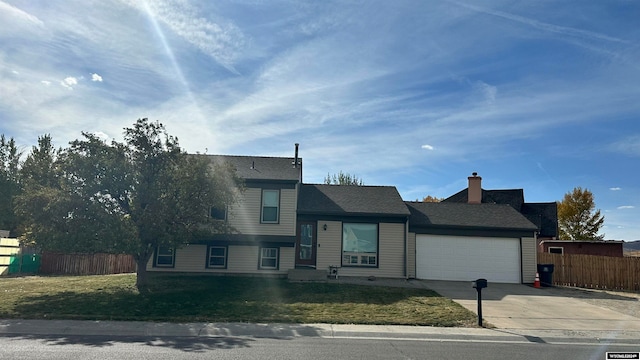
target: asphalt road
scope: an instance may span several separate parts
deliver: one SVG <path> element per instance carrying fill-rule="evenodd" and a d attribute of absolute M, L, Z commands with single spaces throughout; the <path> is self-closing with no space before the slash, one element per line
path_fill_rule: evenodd
<path fill-rule="evenodd" d="M 214 337 L 85 336 L 79 335 L 56 336 L 50 335 L 6 335 L 0 335 L 0 359 L 124 359 L 240 359 L 290 359 L 294 360 L 307 359 L 502 359 L 605 359 L 605 352 L 610 351 L 640 352 L 640 344 L 575 343 L 558 341 L 553 343 L 535 340 L 514 342 L 509 340 L 473 338 L 405 339 L 363 338 L 329 338 L 307 337 L 284 338 Z"/>

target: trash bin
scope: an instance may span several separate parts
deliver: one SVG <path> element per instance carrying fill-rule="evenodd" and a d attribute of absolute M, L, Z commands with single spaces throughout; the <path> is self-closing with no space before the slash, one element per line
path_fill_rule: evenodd
<path fill-rule="evenodd" d="M 538 264 L 537 266 L 537 270 L 539 274 L 540 278 L 540 282 L 542 286 L 548 287 L 552 287 L 553 285 L 553 280 L 554 264 Z"/>

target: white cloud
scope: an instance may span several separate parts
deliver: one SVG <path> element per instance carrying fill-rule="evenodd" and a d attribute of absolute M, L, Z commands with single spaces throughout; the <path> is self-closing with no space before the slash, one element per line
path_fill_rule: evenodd
<path fill-rule="evenodd" d="M 15 70 L 12 70 L 12 73 L 15 75 L 19 75 L 19 72 Z"/>
<path fill-rule="evenodd" d="M 423 149 L 430 150 L 434 150 L 434 147 L 432 145 L 426 144 L 424 145 L 422 145 L 421 148 Z"/>
<path fill-rule="evenodd" d="M 618 209 L 634 209 L 635 207 L 636 206 L 627 205 L 625 206 L 620 206 L 616 208 Z"/>
<path fill-rule="evenodd" d="M 110 139 L 110 136 L 107 134 L 101 131 L 97 131 L 92 133 L 99 138 L 106 141 Z"/>
<path fill-rule="evenodd" d="M 74 77 L 68 77 L 61 81 L 61 85 L 69 89 L 73 89 L 73 86 L 77 85 L 78 83 L 77 79 Z"/>
<path fill-rule="evenodd" d="M 95 82 L 102 82 L 103 80 L 102 76 L 98 75 L 97 73 L 93 73 L 92 75 L 92 79 L 91 80 Z"/>
<path fill-rule="evenodd" d="M 612 187 L 608 190 L 615 191 L 619 191 L 622 189 L 619 187 Z"/>
<path fill-rule="evenodd" d="M 51 82 L 46 80 L 42 80 L 41 83 L 46 86 L 50 86 Z"/>

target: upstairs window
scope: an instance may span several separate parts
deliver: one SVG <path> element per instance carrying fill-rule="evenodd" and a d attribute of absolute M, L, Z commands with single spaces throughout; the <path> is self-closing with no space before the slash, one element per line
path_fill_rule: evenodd
<path fill-rule="evenodd" d="M 262 191 L 262 200 L 261 223 L 278 223 L 279 219 L 279 200 L 280 190 L 266 190 L 266 189 Z"/>
<path fill-rule="evenodd" d="M 211 219 L 216 220 L 222 220 L 222 221 L 226 220 L 226 207 L 219 207 L 213 206 L 210 208 L 210 212 L 209 214 Z"/>

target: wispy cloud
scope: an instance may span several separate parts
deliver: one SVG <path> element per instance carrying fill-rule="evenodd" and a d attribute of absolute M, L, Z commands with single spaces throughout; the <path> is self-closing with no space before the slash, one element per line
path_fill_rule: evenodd
<path fill-rule="evenodd" d="M 616 208 L 618 209 L 634 209 L 635 207 L 636 206 L 626 205 L 624 206 L 620 206 Z"/>
<path fill-rule="evenodd" d="M 494 16 L 513 21 L 522 24 L 527 25 L 540 30 L 560 35 L 568 36 L 585 39 L 593 39 L 619 43 L 624 43 L 628 41 L 615 37 L 596 32 L 568 27 L 542 22 L 537 20 L 514 14 L 502 11 L 460 2 L 456 1 L 449 1 L 451 2 L 472 10 Z"/>
<path fill-rule="evenodd" d="M 30 22 L 41 27 L 44 23 L 37 17 L 26 12 L 18 8 L 3 1 L 0 1 L 0 13 L 9 14 L 10 17 Z"/>
<path fill-rule="evenodd" d="M 244 36 L 241 30 L 230 21 L 221 17 L 215 21 L 211 21 L 211 13 L 208 18 L 201 14 L 197 8 L 186 1 L 176 0 L 147 1 L 125 0 L 127 4 L 144 12 L 150 11 L 150 15 L 155 17 L 160 21 L 166 24 L 171 30 L 204 53 L 215 59 L 218 63 L 232 72 L 237 73 L 234 64 L 245 42 Z"/>
<path fill-rule="evenodd" d="M 614 191 L 619 191 L 622 189 L 619 187 L 612 187 L 610 188 L 609 189 L 609 190 Z"/>
<path fill-rule="evenodd" d="M 425 144 L 421 146 L 422 149 L 429 150 L 434 150 L 434 147 L 433 146 L 428 144 Z"/>
<path fill-rule="evenodd" d="M 628 136 L 621 139 L 615 142 L 609 146 L 609 149 L 615 152 L 623 153 L 623 154 L 631 156 L 640 156 L 640 135 L 633 135 L 632 136 Z"/>

